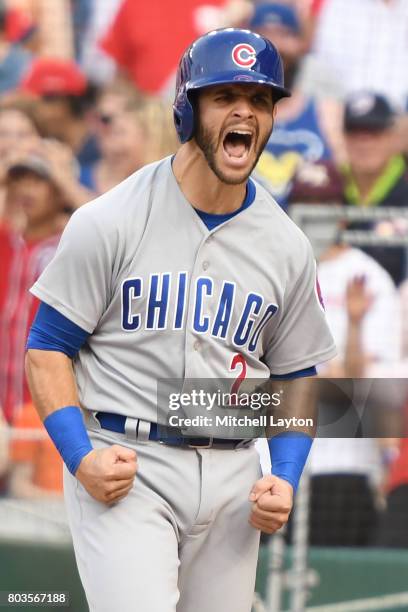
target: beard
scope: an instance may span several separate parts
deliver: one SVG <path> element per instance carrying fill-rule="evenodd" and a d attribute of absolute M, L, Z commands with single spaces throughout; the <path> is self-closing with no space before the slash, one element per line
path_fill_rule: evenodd
<path fill-rule="evenodd" d="M 222 142 L 217 143 L 217 140 L 209 129 L 202 125 L 198 116 L 197 120 L 197 124 L 194 136 L 196 143 L 203 153 L 206 160 L 210 168 L 220 181 L 229 185 L 236 185 L 246 182 L 252 172 L 257 164 L 260 157 L 269 139 L 272 132 L 272 128 L 255 149 L 255 159 L 249 170 L 247 171 L 241 176 L 233 178 L 225 174 L 219 167 L 216 160 L 216 152 L 218 147 L 223 146 Z"/>

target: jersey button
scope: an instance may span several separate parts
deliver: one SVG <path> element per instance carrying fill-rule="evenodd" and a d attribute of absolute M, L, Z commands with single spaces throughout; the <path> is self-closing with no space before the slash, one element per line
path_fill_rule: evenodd
<path fill-rule="evenodd" d="M 208 269 L 210 265 L 208 261 L 204 261 L 202 264 L 202 267 L 204 271 Z"/>
<path fill-rule="evenodd" d="M 195 351 L 199 351 L 201 347 L 201 345 L 200 341 L 196 340 L 198 341 L 195 341 L 193 347 Z"/>

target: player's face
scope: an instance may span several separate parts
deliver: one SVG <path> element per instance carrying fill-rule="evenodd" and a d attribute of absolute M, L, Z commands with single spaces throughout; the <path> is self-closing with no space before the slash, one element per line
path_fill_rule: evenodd
<path fill-rule="evenodd" d="M 211 86 L 200 91 L 198 99 L 197 126 L 195 134 L 195 141 L 204 154 L 208 164 L 219 180 L 227 184 L 239 184 L 245 182 L 255 166 L 270 136 L 273 126 L 273 121 L 275 110 L 271 90 L 268 86 L 249 84 Z"/>

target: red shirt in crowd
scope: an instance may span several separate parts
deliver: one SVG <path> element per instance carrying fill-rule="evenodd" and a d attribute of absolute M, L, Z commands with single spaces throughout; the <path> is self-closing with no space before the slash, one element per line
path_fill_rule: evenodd
<path fill-rule="evenodd" d="M 164 0 L 152 0 L 145 2 L 134 0 L 124 0 L 112 25 L 101 42 L 101 46 L 117 63 L 121 68 L 127 71 L 138 88 L 146 93 L 156 93 L 162 89 L 177 67 L 180 56 L 193 40 L 203 33 L 197 23 L 197 9 L 204 6 L 222 7 L 226 0 L 179 0 L 175 3 Z"/>
<path fill-rule="evenodd" d="M 30 401 L 30 395 L 25 381 L 24 366 L 25 345 L 28 332 L 35 315 L 38 305 L 38 300 L 29 293 L 29 289 L 37 279 L 54 254 L 60 238 L 60 234 L 38 241 L 28 242 L 5 225 L 0 225 L 0 364 L 0 404 L 8 422 L 12 422 L 18 409 L 25 403 Z"/>

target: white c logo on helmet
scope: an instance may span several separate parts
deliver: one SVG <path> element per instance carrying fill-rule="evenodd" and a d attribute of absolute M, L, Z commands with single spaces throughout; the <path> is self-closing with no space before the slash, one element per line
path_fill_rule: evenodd
<path fill-rule="evenodd" d="M 250 44 L 244 43 L 240 43 L 235 46 L 232 51 L 232 59 L 236 65 L 242 68 L 251 68 L 255 64 L 257 59 L 255 50 Z"/>

